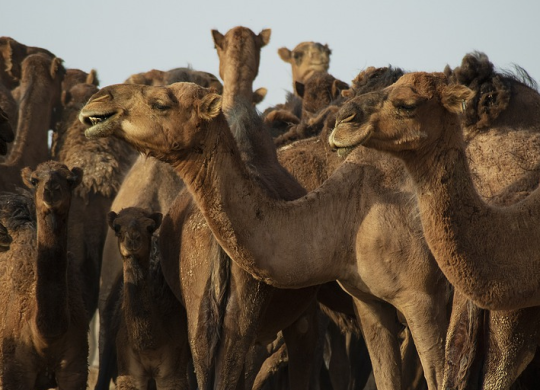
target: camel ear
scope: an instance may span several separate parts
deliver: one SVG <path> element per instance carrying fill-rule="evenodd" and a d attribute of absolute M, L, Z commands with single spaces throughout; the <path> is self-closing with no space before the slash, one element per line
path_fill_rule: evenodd
<path fill-rule="evenodd" d="M 61 102 L 62 106 L 66 107 L 69 102 L 70 102 L 72 97 L 70 92 L 63 90 L 61 96 Z"/>
<path fill-rule="evenodd" d="M 350 89 L 345 89 L 341 91 L 341 96 L 345 98 L 351 98 L 349 97 L 353 96 L 353 90 L 349 88 Z"/>
<path fill-rule="evenodd" d="M 269 43 L 271 34 L 271 29 L 265 29 L 260 32 L 258 36 L 258 37 L 261 43 L 261 47 L 263 47 L 267 45 Z"/>
<path fill-rule="evenodd" d="M 163 215 L 164 214 L 157 212 L 159 213 L 154 213 L 149 216 L 149 218 L 153 220 L 154 224 L 148 227 L 149 232 L 152 233 L 156 231 L 160 226 L 162 221 Z"/>
<path fill-rule="evenodd" d="M 99 80 L 97 75 L 97 71 L 95 69 L 91 69 L 91 70 L 86 79 L 86 83 L 95 85 L 96 87 L 99 86 Z"/>
<path fill-rule="evenodd" d="M 341 92 L 342 91 L 347 90 L 349 89 L 349 85 L 343 81 L 335 79 L 332 85 L 331 92 L 332 96 L 334 99 L 340 96 Z"/>
<path fill-rule="evenodd" d="M 21 170 L 21 177 L 24 183 L 27 187 L 31 189 L 35 187 L 36 182 L 31 179 L 32 169 L 31 171 L 30 167 L 26 167 Z"/>
<path fill-rule="evenodd" d="M 221 95 L 219 95 L 214 93 L 210 93 L 205 95 L 199 102 L 198 107 L 198 111 L 199 117 L 205 120 L 210 120 L 214 118 L 219 114 L 221 110 L 222 100 Z"/>
<path fill-rule="evenodd" d="M 460 84 L 452 84 L 447 86 L 443 90 L 441 100 L 444 107 L 450 112 L 457 114 L 461 113 L 465 111 L 467 102 L 475 96 L 475 92 L 467 87 Z"/>
<path fill-rule="evenodd" d="M 295 81 L 295 88 L 298 95 L 303 98 L 305 93 L 305 85 L 302 83 L 298 81 Z"/>
<path fill-rule="evenodd" d="M 291 62 L 292 52 L 288 49 L 284 47 L 283 47 L 279 49 L 278 48 L 278 53 L 281 59 L 286 62 Z"/>
<path fill-rule="evenodd" d="M 329 44 L 325 44 L 324 47 L 326 50 L 329 56 L 333 53 L 332 52 L 328 45 Z"/>
<path fill-rule="evenodd" d="M 211 30 L 213 38 L 215 45 L 221 49 L 223 49 L 223 45 L 224 37 L 218 30 L 213 30 L 215 29 Z"/>
<path fill-rule="evenodd" d="M 54 79 L 61 68 L 62 66 L 63 60 L 57 57 L 55 57 L 51 63 L 50 70 L 50 74 L 53 79 Z"/>
<path fill-rule="evenodd" d="M 110 211 L 107 215 L 107 222 L 110 228 L 116 231 L 114 226 L 114 222 L 117 217 L 117 213 L 113 211 Z"/>
<path fill-rule="evenodd" d="M 73 188 L 77 187 L 81 182 L 83 177 L 83 171 L 80 167 L 75 167 L 71 169 L 71 171 L 72 175 L 68 177 L 68 181 L 72 187 Z"/>
<path fill-rule="evenodd" d="M 267 94 L 267 89 L 263 87 L 259 88 L 253 92 L 253 102 L 254 104 L 258 104 L 263 101 Z"/>

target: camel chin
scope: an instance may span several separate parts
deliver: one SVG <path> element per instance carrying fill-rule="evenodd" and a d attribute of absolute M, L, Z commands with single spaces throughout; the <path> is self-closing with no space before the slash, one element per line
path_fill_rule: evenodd
<path fill-rule="evenodd" d="M 352 150 L 361 145 L 365 145 L 374 133 L 374 128 L 370 124 L 364 127 L 358 127 L 354 125 L 346 123 L 338 123 L 338 125 L 334 128 L 329 137 L 329 142 L 332 148 L 337 149 L 340 156 L 347 156 Z"/>
<path fill-rule="evenodd" d="M 114 126 L 110 119 L 105 120 L 100 122 L 90 127 L 85 130 L 85 136 L 90 139 L 100 138 L 107 137 L 112 135 L 114 131 Z"/>

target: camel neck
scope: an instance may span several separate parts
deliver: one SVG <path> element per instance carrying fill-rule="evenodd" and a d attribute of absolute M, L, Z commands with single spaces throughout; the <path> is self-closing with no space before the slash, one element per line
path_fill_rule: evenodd
<path fill-rule="evenodd" d="M 338 279 L 344 262 L 353 257 L 355 226 L 362 184 L 363 168 L 355 164 L 346 163 L 317 191 L 294 201 L 287 201 L 270 198 L 253 180 L 239 156 L 239 152 L 228 126 L 223 118 L 212 122 L 206 132 L 205 149 L 202 154 L 193 153 L 190 158 L 177 162 L 176 168 L 202 212 L 217 240 L 233 261 L 256 278 L 276 287 L 304 287 Z M 337 225 L 340 233 L 336 233 Z"/>
<path fill-rule="evenodd" d="M 124 278 L 122 311 L 129 339 L 133 348 L 141 351 L 155 348 L 156 330 L 151 319 L 155 319 L 154 308 L 157 303 L 153 301 L 151 294 L 151 285 L 152 281 L 149 275 L 149 270 L 148 265 L 142 266 L 144 259 L 132 257 L 123 258 L 124 264 L 123 276 Z"/>
<path fill-rule="evenodd" d="M 49 339 L 62 336 L 67 330 L 69 323 L 68 311 L 67 270 L 68 266 L 67 251 L 67 216 L 51 213 L 47 214 L 37 211 L 37 258 L 36 265 L 37 269 L 36 292 L 37 309 L 36 322 L 37 327 L 43 337 Z"/>
<path fill-rule="evenodd" d="M 491 207 L 482 200 L 474 187 L 462 139 L 454 140 L 442 139 L 428 154 L 405 159 L 408 170 L 416 183 L 420 214 L 426 239 L 439 266 L 450 282 L 476 303 L 488 309 L 505 310 L 519 306 L 524 307 L 540 304 L 540 300 L 533 295 L 539 290 L 540 278 L 530 270 L 540 268 L 540 256 L 532 250 L 531 243 L 540 241 L 540 230 L 533 221 L 538 220 L 540 208 L 540 197 L 538 191 L 522 203 L 506 208 Z M 457 125 L 452 129 L 445 129 L 445 134 L 461 134 L 461 128 Z M 513 281 L 519 284 L 519 289 Z"/>
<path fill-rule="evenodd" d="M 24 82 L 28 87 L 24 89 L 19 106 L 19 110 L 18 123 L 15 140 L 11 152 L 6 160 L 5 164 L 20 167 L 28 166 L 33 167 L 49 158 L 48 145 L 48 133 L 52 112 L 52 106 L 51 104 L 53 99 L 52 86 L 44 85 L 43 81 L 37 79 Z"/>
<path fill-rule="evenodd" d="M 229 64 L 228 68 L 223 75 L 223 81 L 224 81 L 222 97 L 223 97 L 222 104 L 223 109 L 225 112 L 231 109 L 239 99 L 248 102 L 252 102 L 253 98 L 253 83 L 256 76 L 247 65 L 239 62 L 234 62 Z"/>

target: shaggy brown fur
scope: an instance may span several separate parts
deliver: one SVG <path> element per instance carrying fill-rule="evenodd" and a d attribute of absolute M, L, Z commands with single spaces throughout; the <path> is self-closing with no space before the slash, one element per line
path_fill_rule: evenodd
<path fill-rule="evenodd" d="M 10 245 L 12 241 L 12 239 L 4 225 L 0 224 L 0 252 L 4 252 L 10 249 Z"/>
<path fill-rule="evenodd" d="M 353 110 L 349 107 L 338 114 L 341 121 L 330 139 L 336 146 L 348 147 L 363 143 L 367 146 L 391 152 L 404 160 L 418 187 L 417 191 L 425 235 L 441 268 L 457 288 L 477 304 L 497 310 L 514 309 L 538 305 L 537 277 L 529 272 L 536 258 L 531 236 L 537 234 L 532 223 L 527 221 L 537 213 L 538 189 L 519 204 L 503 208 L 486 205 L 476 191 L 482 192 L 489 176 L 480 177 L 484 182 L 471 175 L 468 165 L 476 166 L 477 172 L 485 175 L 486 164 L 470 142 L 465 156 L 465 144 L 456 114 L 463 109 L 463 101 L 468 101 L 475 93 L 462 85 L 447 85 L 444 75 L 414 74 L 404 78 L 380 95 L 356 98 Z M 532 307 L 525 310 L 492 312 L 489 319 L 490 338 L 483 385 L 487 387 L 508 388 L 532 357 L 538 343 L 538 307 Z M 518 139 L 527 140 L 536 135 L 522 122 L 513 122 L 516 130 L 501 126 L 507 138 L 514 140 L 512 156 L 520 151 Z M 538 101 L 537 94 L 522 90 L 523 94 L 498 117 L 516 118 L 513 113 L 524 110 L 524 103 Z M 498 132 L 493 131 L 503 123 L 492 122 L 488 133 L 492 142 L 496 140 Z M 519 170 L 509 163 L 503 165 L 511 180 L 514 174 L 519 177 Z M 483 134 L 477 134 L 473 140 L 489 141 Z M 509 266 L 513 267 L 511 274 L 505 269 Z M 523 119 L 526 123 L 534 113 Z M 497 235 L 504 231 L 504 239 Z M 387 138 L 389 129 L 393 138 Z M 396 106 L 399 111 L 396 119 Z"/>
<path fill-rule="evenodd" d="M 419 220 L 408 221 L 411 209 L 397 209 L 398 204 L 410 204 L 411 193 L 401 194 L 395 186 L 406 184 L 406 175 L 386 179 L 380 171 L 395 172 L 400 166 L 397 160 L 383 160 L 375 152 L 368 166 L 360 155 L 349 158 L 321 189 L 301 199 L 289 202 L 270 197 L 256 184 L 247 171 L 236 142 L 220 109 L 220 96 L 194 85 L 178 83 L 166 88 L 131 86 L 127 85 L 106 87 L 81 110 L 81 120 L 88 124 L 97 123 L 85 132 L 90 136 L 106 136 L 112 134 L 127 141 L 141 151 L 169 162 L 183 178 L 202 213 L 202 217 L 190 218 L 186 208 L 165 218 L 161 233 L 162 242 L 170 243 L 163 250 L 176 252 L 179 245 L 193 245 L 195 250 L 203 250 L 212 234 L 194 235 L 206 222 L 219 243 L 236 263 L 260 280 L 282 288 L 290 287 L 299 288 L 339 279 L 350 293 L 359 298 L 370 292 L 374 295 L 366 300 L 356 302 L 358 313 L 363 313 L 362 326 L 370 353 L 389 366 L 376 369 L 380 387 L 400 386 L 400 357 L 395 309 L 385 301 L 391 301 L 408 320 L 413 336 L 418 333 L 422 336 L 416 344 L 425 369 L 426 377 L 434 389 L 442 374 L 443 340 L 447 324 L 446 311 L 441 309 L 448 298 L 446 284 L 422 240 Z M 360 241 L 356 244 L 357 237 L 370 237 L 375 227 L 380 231 L 408 232 L 405 239 L 384 236 L 384 246 L 379 243 L 369 248 Z M 168 282 L 171 287 L 186 290 L 197 286 L 199 274 L 188 269 L 172 273 L 181 276 Z M 123 117 L 109 114 L 123 112 L 123 104 L 130 104 L 132 115 L 136 106 L 141 112 L 137 127 L 122 127 Z M 143 96 L 167 99 L 167 116 L 159 115 L 156 108 L 144 102 Z M 389 215 L 399 215 L 393 219 L 375 212 L 382 203 L 388 204 Z M 374 188 L 385 189 L 387 199 L 371 195 Z M 391 262 L 396 253 L 408 253 L 406 258 Z M 169 237 L 163 237 L 166 222 L 171 224 Z M 176 124 L 174 133 L 168 131 L 173 115 Z M 172 135 L 180 150 L 170 149 Z M 182 258 L 177 267 L 185 265 L 189 258 Z M 378 257 L 382 262 L 361 261 Z M 381 269 L 381 264 L 391 264 L 393 268 Z M 371 199 L 373 204 L 363 204 L 363 199 Z M 388 249 L 389 254 L 378 252 L 380 248 Z M 182 237 L 182 241 L 173 242 L 172 237 Z M 132 99 L 137 99 L 140 103 L 133 106 Z M 177 202 L 186 202 L 186 198 L 177 198 Z M 236 315 L 234 322 L 227 324 L 241 323 Z M 417 294 L 420 285 L 424 290 Z"/>
<path fill-rule="evenodd" d="M 118 375 L 116 382 L 118 388 L 145 388 L 150 380 L 155 381 L 157 389 L 187 389 L 187 364 L 189 353 L 187 339 L 186 313 L 167 285 L 163 277 L 157 247 L 157 242 L 152 240 L 152 235 L 161 223 L 162 213 L 151 213 L 139 208 L 127 208 L 118 213 L 112 212 L 108 213 L 108 223 L 118 238 L 118 246 L 124 262 L 123 278 L 119 280 L 122 293 L 118 300 L 114 321 L 117 325 L 116 334 L 116 349 L 118 361 Z"/>
<path fill-rule="evenodd" d="M 126 83 L 158 86 L 159 85 L 168 85 L 177 82 L 192 82 L 207 88 L 214 88 L 217 93 L 221 94 L 223 90 L 223 86 L 216 76 L 210 73 L 201 71 L 194 70 L 190 68 L 176 68 L 168 71 L 152 70 L 142 73 L 135 74 L 129 77 L 126 81 Z"/>
<path fill-rule="evenodd" d="M 88 343 L 87 338 L 88 321 L 82 299 L 77 271 L 70 260 L 67 251 L 67 221 L 73 189 L 80 183 L 82 171 L 76 167 L 70 171 L 62 164 L 53 161 L 40 164 L 34 172 L 26 168 L 22 173 L 25 183 L 32 189 L 34 200 L 19 194 L 4 195 L 0 202 L 0 222 L 7 226 L 13 237 L 12 249 L 0 255 L 0 263 L 2 263 L 0 300 L 4 309 L 3 315 L 0 350 L 0 387 L 34 389 L 55 387 L 82 390 L 86 388 Z"/>
<path fill-rule="evenodd" d="M 39 163 L 49 159 L 48 131 L 53 125 L 53 111 L 60 106 L 61 85 L 65 72 L 60 59 L 47 56 L 43 54 L 34 54 L 25 58 L 22 64 L 22 73 L 20 85 L 21 97 L 19 104 L 18 126 L 15 139 L 9 155 L 4 163 L 0 164 L 0 174 L 2 178 L 0 185 L 0 190 L 13 190 L 15 185 L 22 185 L 19 173 L 22 168 L 28 166 L 34 167 Z"/>

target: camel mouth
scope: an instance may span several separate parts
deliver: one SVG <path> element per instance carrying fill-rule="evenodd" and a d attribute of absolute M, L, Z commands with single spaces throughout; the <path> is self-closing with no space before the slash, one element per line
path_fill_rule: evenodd
<path fill-rule="evenodd" d="M 83 124 L 91 126 L 85 130 L 85 136 L 88 138 L 92 138 L 105 137 L 111 135 L 114 129 L 112 125 L 112 119 L 118 116 L 118 112 L 104 113 L 100 113 L 90 112 L 86 113 L 81 111 L 79 119 Z"/>
<path fill-rule="evenodd" d="M 330 146 L 337 151 L 338 156 L 345 157 L 349 155 L 353 150 L 359 146 L 364 145 L 369 141 L 374 132 L 374 128 L 370 125 L 366 126 L 364 130 L 359 135 L 357 131 L 353 133 L 353 136 L 350 136 L 350 132 L 344 126 L 340 129 L 341 124 L 338 124 L 331 133 L 329 139 Z M 345 135 L 345 137 L 338 137 L 341 130 Z"/>

